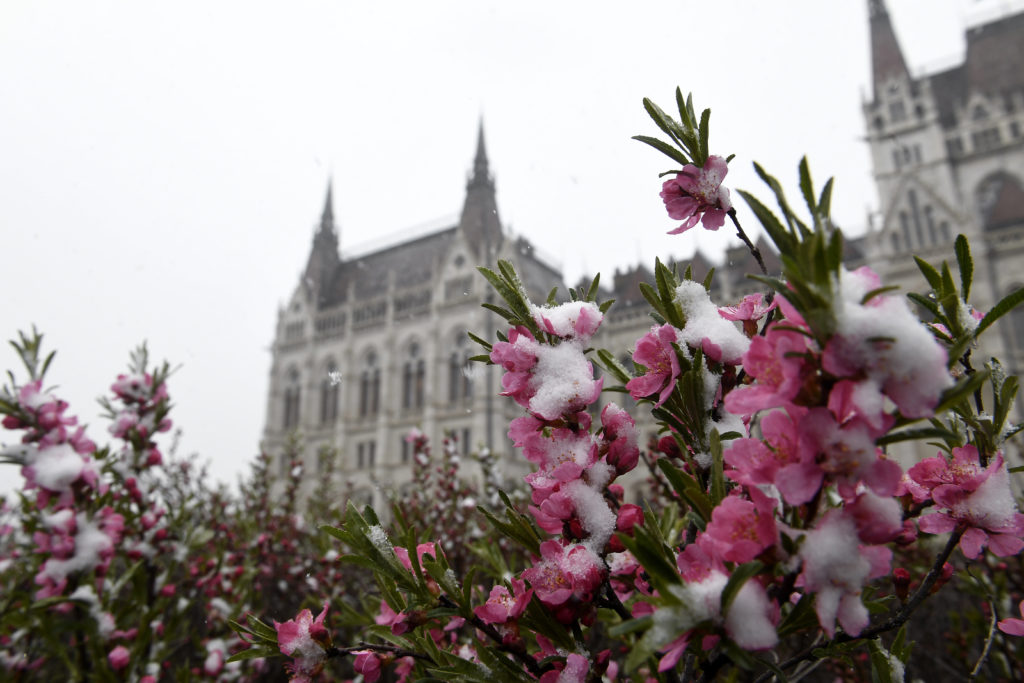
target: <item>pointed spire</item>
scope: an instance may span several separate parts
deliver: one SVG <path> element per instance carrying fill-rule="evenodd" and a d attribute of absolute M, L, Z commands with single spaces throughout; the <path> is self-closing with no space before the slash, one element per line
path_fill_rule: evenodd
<path fill-rule="evenodd" d="M 891 22 L 884 0 L 868 0 L 872 62 L 873 88 L 877 99 L 879 87 L 887 81 L 895 77 L 906 77 L 908 80 L 910 75 Z"/>
<path fill-rule="evenodd" d="M 467 185 L 467 190 L 473 187 L 483 187 L 493 190 L 493 179 L 489 172 L 489 167 L 484 138 L 483 118 L 481 114 L 478 125 L 478 135 L 477 146 L 472 174 L 469 179 Z"/>
<path fill-rule="evenodd" d="M 340 259 L 338 251 L 339 239 L 334 225 L 332 181 L 329 179 L 325 202 L 319 226 L 314 235 L 311 250 L 303 277 L 304 282 L 311 293 L 315 293 L 318 306 L 325 305 L 329 298 L 329 287 L 340 264 Z"/>
<path fill-rule="evenodd" d="M 496 202 L 494 180 L 490 173 L 484 139 L 483 121 L 481 116 L 478 127 L 477 148 L 472 171 L 469 176 L 466 188 L 467 192 L 459 224 L 459 228 L 483 264 L 491 265 L 503 240 L 503 233 L 498 215 Z"/>
<path fill-rule="evenodd" d="M 325 203 L 322 214 L 320 226 L 320 231 L 325 231 L 334 232 L 333 202 L 332 193 L 333 178 L 329 178 Z"/>

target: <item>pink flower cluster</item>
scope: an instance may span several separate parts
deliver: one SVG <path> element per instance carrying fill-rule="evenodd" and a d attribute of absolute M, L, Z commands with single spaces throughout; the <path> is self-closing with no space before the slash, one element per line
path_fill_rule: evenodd
<path fill-rule="evenodd" d="M 166 417 L 168 406 L 168 395 L 165 381 L 154 385 L 154 377 L 148 373 L 121 374 L 110 388 L 122 406 L 113 412 L 110 433 L 130 444 L 135 452 L 144 455 L 144 459 L 134 463 L 137 468 L 149 467 L 161 464 L 163 460 L 162 455 L 152 438 L 156 433 L 169 431 L 172 425 L 171 420 Z"/>
<path fill-rule="evenodd" d="M 548 336 L 540 341 L 524 328 L 512 328 L 507 341 L 494 344 L 490 360 L 504 367 L 503 392 L 528 410 L 528 415 L 512 420 L 509 438 L 538 469 L 525 477 L 532 490 L 530 511 L 541 528 L 556 537 L 540 544 L 540 557 L 508 586 L 494 586 L 486 603 L 475 610 L 475 615 L 488 624 L 499 625 L 507 638 L 517 638 L 516 620 L 534 596 L 563 623 L 591 622 L 596 614 L 595 603 L 609 574 L 606 556 L 624 549 L 613 535 L 617 529 L 628 533 L 637 522 L 639 507 L 619 505 L 617 511 L 609 504 L 616 477 L 634 469 L 639 459 L 635 422 L 625 410 L 611 403 L 601 411 L 599 428 L 595 431 L 591 415 L 584 410 L 598 399 L 602 387 L 583 351 L 603 319 L 593 303 L 573 302 L 555 307 L 530 306 L 536 323 Z M 579 668 L 584 676 L 591 667 L 585 658 L 569 657 L 558 680 L 575 680 Z"/>
<path fill-rule="evenodd" d="M 22 456 L 24 464 L 21 473 L 25 480 L 23 490 L 38 489 L 37 506 L 41 509 L 45 508 L 56 498 L 58 509 L 73 506 L 76 489 L 95 489 L 98 485 L 98 471 L 95 463 L 89 456 L 96 448 L 95 444 L 85 436 L 83 427 L 72 430 L 77 424 L 77 417 L 64 415 L 69 404 L 41 390 L 41 380 L 36 380 L 21 387 L 15 400 L 16 412 L 5 416 L 2 423 L 5 428 L 26 430 L 22 438 L 23 448 L 11 449 Z"/>

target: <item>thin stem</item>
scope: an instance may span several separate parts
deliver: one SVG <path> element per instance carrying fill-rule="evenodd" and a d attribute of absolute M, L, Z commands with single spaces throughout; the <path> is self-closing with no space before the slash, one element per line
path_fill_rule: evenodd
<path fill-rule="evenodd" d="M 997 623 L 997 615 L 995 601 L 990 594 L 990 604 L 991 618 L 989 628 L 984 647 L 975 665 L 969 675 L 968 680 L 975 680 L 989 654 L 994 637 Z"/>
<path fill-rule="evenodd" d="M 632 615 L 618 597 L 611 585 L 609 580 L 606 578 L 604 583 L 603 590 L 604 594 L 599 602 L 599 605 L 613 609 L 619 617 L 625 620 L 632 619 Z"/>
<path fill-rule="evenodd" d="M 737 236 L 742 240 L 757 262 L 763 275 L 767 276 L 769 275 L 762 256 L 759 250 L 750 240 L 741 226 L 737 218 L 735 208 L 728 210 L 728 214 L 737 231 Z"/>
<path fill-rule="evenodd" d="M 411 657 L 425 661 L 435 663 L 433 659 L 425 654 L 386 644 L 377 644 L 361 641 L 358 645 L 341 648 L 333 647 L 326 650 L 327 658 L 349 655 L 362 651 L 367 650 L 392 654 L 399 658 L 404 657 Z"/>
<path fill-rule="evenodd" d="M 951 535 L 944 549 L 937 555 L 932 567 L 915 593 L 894 616 L 881 624 L 863 631 L 855 637 L 842 632 L 831 640 L 822 645 L 816 645 L 780 664 L 778 668 L 784 670 L 813 657 L 813 650 L 820 648 L 827 648 L 834 644 L 840 644 L 858 640 L 866 640 L 902 626 L 927 597 L 941 574 L 943 567 L 966 529 L 959 526 Z M 774 675 L 769 670 L 757 678 L 755 683 L 766 681 Z"/>

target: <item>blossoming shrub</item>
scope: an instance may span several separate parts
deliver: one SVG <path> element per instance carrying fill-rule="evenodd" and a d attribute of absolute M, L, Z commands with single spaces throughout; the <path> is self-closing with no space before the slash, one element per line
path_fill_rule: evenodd
<path fill-rule="evenodd" d="M 801 678 L 823 664 L 833 675 L 901 681 L 912 651 L 906 624 L 926 599 L 950 580 L 957 564 L 984 577 L 954 595 L 985 589 L 989 626 L 959 672 L 1020 678 L 1018 618 L 1007 615 L 1009 595 L 1020 598 L 1019 572 L 1007 571 L 1024 547 L 1024 519 L 1015 505 L 1004 448 L 1021 427 L 1010 422 L 1018 384 L 994 359 L 974 368 L 971 352 L 979 336 L 1023 299 L 1015 292 L 982 316 L 969 305 L 974 266 L 963 236 L 955 242 L 958 278 L 947 264 L 917 263 L 933 291 L 911 298 L 931 316 L 926 325 L 871 270 L 842 267 L 842 234 L 828 219 L 832 182 L 816 193 L 806 161 L 800 163 L 800 192 L 808 213 L 794 211 L 777 180 L 756 166 L 778 203 L 778 214 L 748 192 L 738 192 L 779 251 L 782 273 L 756 275 L 766 291 L 723 309 L 709 299 L 708 286 L 657 262 L 654 282 L 640 286 L 652 309 L 653 328 L 635 342 L 632 373 L 616 361 L 617 353 L 590 348 L 611 302 L 597 302 L 598 280 L 566 301 L 531 302 L 510 263 L 480 270 L 504 302 L 486 305 L 509 323 L 492 343 L 474 335 L 486 352 L 475 359 L 503 367 L 502 393 L 524 409 L 507 432 L 518 450 L 531 464 L 529 505 L 479 508 L 494 530 L 530 553 L 525 560 L 497 569 L 488 562 L 457 572 L 446 545 L 411 526 L 390 534 L 372 509 L 349 508 L 344 525 L 323 528 L 342 543 L 348 561 L 374 569 L 381 600 L 359 642 L 346 644 L 321 634 L 310 611 L 272 628 L 252 615 L 243 631 L 260 654 L 291 653 L 298 631 L 306 648 L 291 664 L 296 680 L 309 680 L 332 658 L 350 658 L 366 682 L 390 672 L 400 680 L 533 681 L 660 680 Z M 681 166 L 661 190 L 670 217 L 684 222 L 675 233 L 698 225 L 717 230 L 728 217 L 763 268 L 722 182 L 730 159 L 708 153 L 708 110 L 698 120 L 690 99 L 677 92 L 678 120 L 646 100 L 645 107 L 668 140 L 639 136 Z M 589 411 L 603 391 L 628 392 L 661 426 L 655 454 L 641 455 L 634 416 L 612 402 L 596 416 Z M 667 493 L 659 510 L 627 500 L 621 480 L 644 459 Z M 905 466 L 889 451 L 899 443 L 925 443 L 932 455 Z M 605 372 L 595 380 L 595 361 Z"/>
<path fill-rule="evenodd" d="M 294 461 L 284 500 L 269 499 L 268 457 L 260 456 L 239 495 L 204 485 L 205 473 L 192 458 L 178 458 L 159 444 L 170 427 L 166 364 L 150 370 L 144 348 L 134 354 L 129 372 L 119 376 L 102 402 L 108 414 L 113 446 L 97 447 L 63 401 L 43 384 L 53 355 L 42 356 L 40 334 L 23 335 L 13 344 L 29 374 L 21 383 L 13 372 L 0 397 L 3 427 L 18 440 L 0 451 L 0 461 L 20 467 L 23 483 L 16 501 L 0 503 L 0 677 L 4 680 L 280 680 L 283 671 L 279 659 L 227 663 L 229 656 L 248 647 L 229 626 L 229 619 L 246 609 L 284 619 L 294 616 L 308 592 L 316 592 L 337 605 L 373 584 L 368 574 L 342 569 L 324 536 L 301 521 L 294 499 L 302 464 Z M 330 627 L 347 638 L 344 619 L 336 618 Z"/>

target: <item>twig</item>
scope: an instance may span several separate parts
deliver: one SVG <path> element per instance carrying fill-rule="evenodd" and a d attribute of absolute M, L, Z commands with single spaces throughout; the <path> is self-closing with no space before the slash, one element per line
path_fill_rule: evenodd
<path fill-rule="evenodd" d="M 895 615 L 883 623 L 863 631 L 857 636 L 841 633 L 826 643 L 814 646 L 780 664 L 778 668 L 784 670 L 801 662 L 812 658 L 814 650 L 857 640 L 872 639 L 883 633 L 902 626 L 926 598 L 941 574 L 943 567 L 966 529 L 959 526 L 951 535 L 944 549 L 938 554 L 932 567 L 915 593 Z M 766 681 L 774 675 L 771 671 L 767 671 L 757 678 L 755 683 Z"/>
<path fill-rule="evenodd" d="M 728 210 L 728 215 L 736 228 L 738 237 L 742 240 L 757 262 L 763 275 L 768 276 L 768 272 L 761 254 L 759 250 L 750 240 L 741 226 L 737 218 L 735 208 Z"/>
<path fill-rule="evenodd" d="M 984 647 L 975 665 L 968 676 L 968 680 L 972 681 L 976 679 L 984 662 L 987 658 L 993 641 L 997 623 L 997 616 L 995 600 L 990 594 L 990 604 L 991 618 L 988 632 Z"/>

